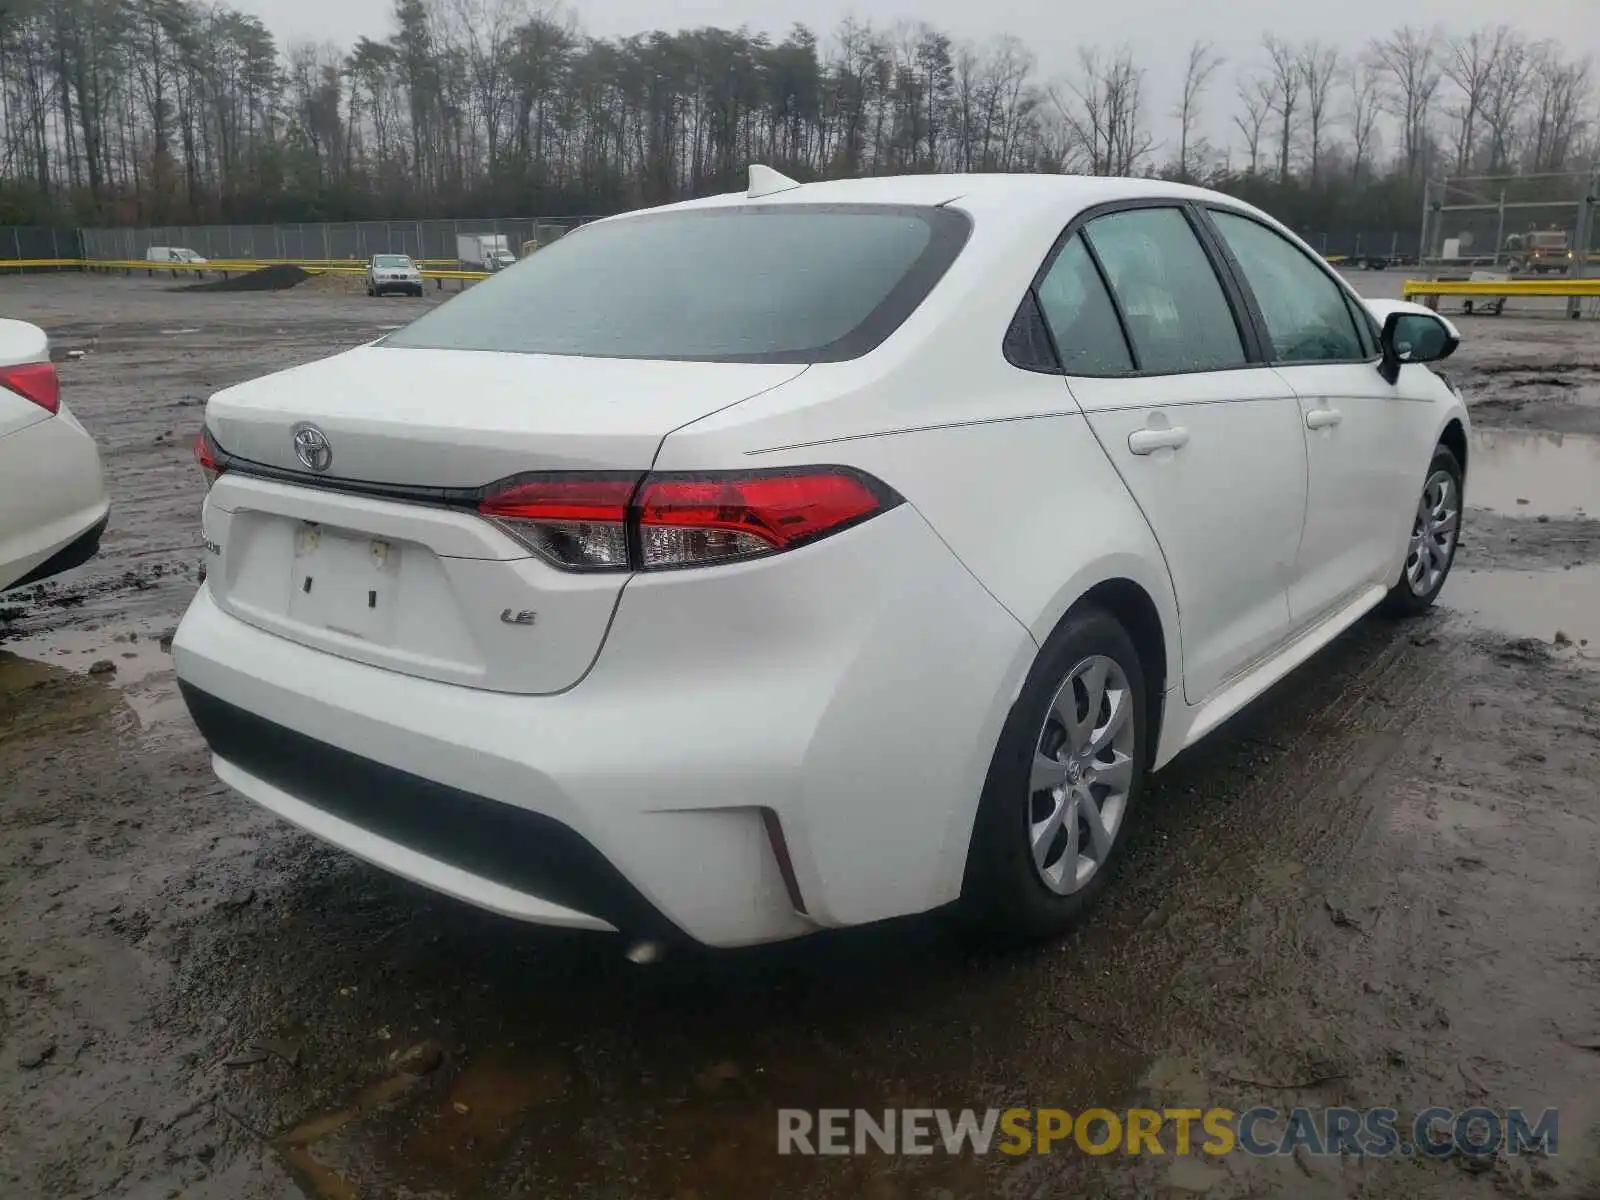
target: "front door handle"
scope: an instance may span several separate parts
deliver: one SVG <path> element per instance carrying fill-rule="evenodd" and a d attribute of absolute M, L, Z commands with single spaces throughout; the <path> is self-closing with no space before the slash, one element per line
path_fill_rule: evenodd
<path fill-rule="evenodd" d="M 1136 455 L 1149 455 L 1160 449 L 1179 449 L 1189 441 L 1189 433 L 1185 427 L 1173 427 L 1164 429 L 1143 429 L 1132 432 L 1129 436 L 1128 443 L 1130 452 Z"/>
<path fill-rule="evenodd" d="M 1306 426 L 1310 429 L 1316 430 L 1336 426 L 1342 422 L 1342 412 L 1329 408 L 1310 409 L 1306 414 L 1305 419 Z"/>

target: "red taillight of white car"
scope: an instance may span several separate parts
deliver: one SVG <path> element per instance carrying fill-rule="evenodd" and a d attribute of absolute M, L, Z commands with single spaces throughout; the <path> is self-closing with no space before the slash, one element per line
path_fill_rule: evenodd
<path fill-rule="evenodd" d="M 202 471 L 208 491 L 225 468 L 225 457 L 206 428 L 202 427 L 196 438 L 193 450 L 196 461 Z"/>
<path fill-rule="evenodd" d="M 564 474 L 519 477 L 491 487 L 477 508 L 480 513 L 550 563 L 567 570 L 662 570 L 744 560 L 787 551 L 849 528 L 902 502 L 899 496 L 876 479 L 846 467 L 821 467 L 764 471 L 645 476 Z"/>
<path fill-rule="evenodd" d="M 488 496 L 478 504 L 478 511 L 521 543 L 555 565 L 572 570 L 624 569 L 628 568 L 627 517 L 629 503 L 638 483 L 638 476 L 570 474 L 519 478 L 491 488 Z"/>
<path fill-rule="evenodd" d="M 60 388 L 58 372 L 52 362 L 32 362 L 0 368 L 0 385 L 41 407 L 53 416 L 60 410 Z"/>

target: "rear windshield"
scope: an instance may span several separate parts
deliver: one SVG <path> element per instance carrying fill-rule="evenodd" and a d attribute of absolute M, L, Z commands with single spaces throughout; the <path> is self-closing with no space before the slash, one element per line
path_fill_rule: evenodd
<path fill-rule="evenodd" d="M 926 296 L 959 252 L 971 228 L 966 217 L 955 210 L 930 207 L 790 204 L 709 208 L 642 215 L 583 227 L 419 318 L 381 343 L 398 347 L 537 353 L 594 357 L 743 362 L 838 362 L 864 354 L 893 332 Z"/>
<path fill-rule="evenodd" d="M 400 268 L 412 266 L 411 261 L 408 256 L 392 255 L 380 255 L 375 257 L 374 264 L 379 267 L 386 268 Z"/>

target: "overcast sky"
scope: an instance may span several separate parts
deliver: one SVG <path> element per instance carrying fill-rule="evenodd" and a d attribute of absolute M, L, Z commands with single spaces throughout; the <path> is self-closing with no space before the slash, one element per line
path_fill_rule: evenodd
<path fill-rule="evenodd" d="M 1573 54 L 1600 53 L 1600 0 L 1185 0 L 1079 0 L 1078 4 L 1054 0 L 858 0 L 851 4 L 834 0 L 697 0 L 677 6 L 654 0 L 598 0 L 567 5 L 587 33 L 611 37 L 659 27 L 748 26 L 779 35 L 800 19 L 824 37 L 849 13 L 884 26 L 905 18 L 923 19 L 958 38 L 979 40 L 999 32 L 1020 35 L 1038 56 L 1043 77 L 1069 71 L 1079 45 L 1129 43 L 1147 72 L 1147 110 L 1159 138 L 1171 136 L 1168 112 L 1175 102 L 1189 45 L 1197 38 L 1210 39 L 1229 61 L 1213 82 L 1207 133 L 1222 135 L 1234 68 L 1258 57 L 1261 36 L 1268 31 L 1293 40 L 1317 37 L 1349 48 L 1404 23 L 1456 31 L 1508 21 L 1533 38 L 1555 38 Z M 361 35 L 380 38 L 392 31 L 392 0 L 231 0 L 232 6 L 259 15 L 283 45 L 296 40 L 331 41 L 346 47 Z"/>

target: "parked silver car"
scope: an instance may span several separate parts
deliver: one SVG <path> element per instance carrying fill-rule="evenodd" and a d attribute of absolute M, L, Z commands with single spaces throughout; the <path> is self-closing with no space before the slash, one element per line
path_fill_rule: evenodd
<path fill-rule="evenodd" d="M 409 256 L 396 254 L 380 254 L 371 258 L 367 271 L 367 295 L 379 297 L 391 291 L 420 297 L 423 292 L 423 281 L 420 269 Z"/>

